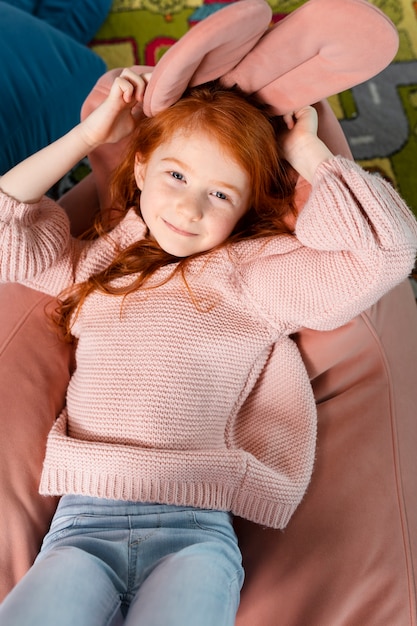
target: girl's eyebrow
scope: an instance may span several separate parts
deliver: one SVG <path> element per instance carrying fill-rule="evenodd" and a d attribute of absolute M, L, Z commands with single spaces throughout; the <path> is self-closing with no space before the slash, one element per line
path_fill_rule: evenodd
<path fill-rule="evenodd" d="M 213 180 L 209 182 L 214 185 L 222 188 L 226 188 L 240 197 L 242 196 L 242 192 L 239 188 L 232 184 L 224 181 Z M 184 163 L 176 157 L 165 157 L 160 160 L 163 162 L 168 162 L 174 164 L 182 170 L 187 170 L 193 172 L 192 168 L 190 169 L 189 165 Z"/>
<path fill-rule="evenodd" d="M 182 169 L 189 169 L 189 166 L 188 166 L 180 160 L 175 157 L 165 157 L 161 159 L 161 162 L 167 162 L 175 164 Z"/>

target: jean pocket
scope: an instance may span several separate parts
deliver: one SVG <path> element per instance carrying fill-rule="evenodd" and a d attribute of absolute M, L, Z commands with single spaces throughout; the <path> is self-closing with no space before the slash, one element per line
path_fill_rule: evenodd
<path fill-rule="evenodd" d="M 231 514 L 227 512 L 212 510 L 200 509 L 202 510 L 195 509 L 193 512 L 193 517 L 194 523 L 199 529 L 235 539 L 235 533 L 233 527 Z"/>
<path fill-rule="evenodd" d="M 54 517 L 51 524 L 50 528 L 44 539 L 42 544 L 41 551 L 45 550 L 45 549 L 58 541 L 69 534 L 73 528 L 76 522 L 76 516 L 72 515 L 63 516 Z"/>

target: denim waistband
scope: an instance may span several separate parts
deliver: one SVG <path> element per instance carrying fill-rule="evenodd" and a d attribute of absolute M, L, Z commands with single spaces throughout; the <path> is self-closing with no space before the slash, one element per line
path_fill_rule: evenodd
<path fill-rule="evenodd" d="M 79 495 L 64 495 L 60 501 L 55 516 L 56 517 L 63 515 L 79 515 L 85 513 L 105 516 L 106 515 L 113 516 L 117 515 L 121 516 L 128 515 L 144 515 L 176 513 L 183 511 L 201 510 L 194 507 L 146 502 L 136 502 L 110 499 Z M 224 515 L 229 515 L 226 511 Z"/>

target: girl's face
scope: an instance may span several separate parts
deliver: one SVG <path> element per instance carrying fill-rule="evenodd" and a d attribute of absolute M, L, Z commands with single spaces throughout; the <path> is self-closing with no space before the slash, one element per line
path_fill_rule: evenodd
<path fill-rule="evenodd" d="M 233 160 L 217 142 L 204 132 L 196 132 L 189 135 L 177 132 L 166 142 L 161 144 L 152 154 L 147 163 L 142 163 L 138 153 L 135 165 L 135 176 L 137 185 L 141 191 L 140 206 L 142 216 L 152 236 L 165 251 L 178 257 L 185 257 L 195 253 L 207 251 L 224 242 L 232 232 L 237 223 L 249 208 L 250 192 L 250 184 L 249 177 L 245 170 Z"/>

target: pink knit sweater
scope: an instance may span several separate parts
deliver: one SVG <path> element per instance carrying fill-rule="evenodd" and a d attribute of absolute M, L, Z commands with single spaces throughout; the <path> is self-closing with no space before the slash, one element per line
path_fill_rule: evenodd
<path fill-rule="evenodd" d="M 290 334 L 303 326 L 325 330 L 344 324 L 407 276 L 413 264 L 417 245 L 417 225 L 413 216 L 388 184 L 340 157 L 321 165 L 313 182 L 313 191 L 298 220 L 295 237 L 287 236 L 243 242 L 193 261 L 187 277 L 198 306 L 192 300 L 179 275 L 155 289 L 138 291 L 125 299 L 94 293 L 87 298 L 73 329 L 78 340 L 76 369 L 69 385 L 66 406 L 49 435 L 40 491 L 44 494 L 80 494 L 119 499 L 158 502 L 228 510 L 263 525 L 284 528 L 306 490 L 312 472 L 315 450 L 316 422 L 315 404 L 307 374 Z M 113 244 L 123 247 L 142 238 L 146 227 L 133 209 L 107 238 L 87 243 L 71 239 L 66 215 L 50 198 L 29 206 L 0 194 L 0 269 L 2 281 L 17 281 L 53 295 L 107 266 L 114 252 Z M 151 281 L 157 284 L 173 267 L 160 269 Z"/>

